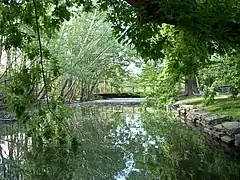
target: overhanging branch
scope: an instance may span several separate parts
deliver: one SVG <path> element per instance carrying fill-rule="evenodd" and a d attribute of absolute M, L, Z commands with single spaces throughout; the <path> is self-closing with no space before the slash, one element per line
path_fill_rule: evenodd
<path fill-rule="evenodd" d="M 136 9 L 137 15 L 139 15 L 140 23 L 156 23 L 160 24 L 164 23 L 177 26 L 177 27 L 184 28 L 184 30 L 190 31 L 194 34 L 195 33 L 203 38 L 206 37 L 206 40 L 209 40 L 209 36 L 212 41 L 228 42 L 236 44 L 240 44 L 240 20 L 235 20 L 229 19 L 223 20 L 219 18 L 214 17 L 203 14 L 196 9 L 191 11 L 184 9 L 179 9 L 178 5 L 172 4 L 168 4 L 171 9 L 167 9 L 168 5 L 164 4 L 157 3 L 152 0 L 124 0 L 129 4 Z M 193 4 L 193 7 L 196 7 L 198 5 Z"/>

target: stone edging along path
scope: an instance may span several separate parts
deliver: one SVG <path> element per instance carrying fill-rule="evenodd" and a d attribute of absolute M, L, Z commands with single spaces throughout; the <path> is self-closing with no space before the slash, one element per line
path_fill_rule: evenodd
<path fill-rule="evenodd" d="M 240 147 L 240 122 L 235 120 L 233 120 L 233 118 L 229 116 L 223 116 L 217 115 L 208 111 L 192 105 L 179 105 L 179 107 L 177 110 L 177 115 L 187 123 L 191 123 L 197 126 L 198 127 L 202 128 L 205 133 L 227 144 L 237 146 L 235 147 Z"/>

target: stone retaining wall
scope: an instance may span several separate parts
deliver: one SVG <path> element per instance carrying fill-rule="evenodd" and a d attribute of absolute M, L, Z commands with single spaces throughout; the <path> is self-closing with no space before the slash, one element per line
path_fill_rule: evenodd
<path fill-rule="evenodd" d="M 221 116 L 217 115 L 205 110 L 192 105 L 179 105 L 179 106 L 178 110 L 177 108 L 178 116 L 182 119 L 187 123 L 190 123 L 202 128 L 204 132 L 218 139 L 227 144 L 232 145 L 239 147 L 240 147 L 240 122 L 236 121 L 234 121 L 232 117 L 228 116 Z"/>

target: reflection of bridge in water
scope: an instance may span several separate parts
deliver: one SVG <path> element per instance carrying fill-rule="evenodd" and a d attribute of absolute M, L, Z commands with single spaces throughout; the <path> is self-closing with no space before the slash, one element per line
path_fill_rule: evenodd
<path fill-rule="evenodd" d="M 155 102 L 155 99 L 138 98 L 109 98 L 111 99 L 97 100 L 89 101 L 81 103 L 81 104 L 86 105 L 96 105 L 113 106 L 140 106 L 144 104 L 149 103 L 147 104 Z"/>

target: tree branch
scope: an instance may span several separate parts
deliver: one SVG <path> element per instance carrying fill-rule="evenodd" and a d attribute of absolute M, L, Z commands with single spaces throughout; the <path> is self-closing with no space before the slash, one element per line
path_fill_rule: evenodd
<path fill-rule="evenodd" d="M 49 107 L 48 93 L 47 86 L 47 85 L 45 73 L 44 69 L 43 60 L 43 55 L 42 46 L 40 33 L 40 29 L 38 19 L 39 19 L 37 10 L 36 1 L 37 0 L 33 0 L 35 15 L 37 30 L 38 40 L 39 46 L 40 60 L 42 75 L 43 80 L 44 84 L 45 93 L 47 96 L 47 103 Z"/>

